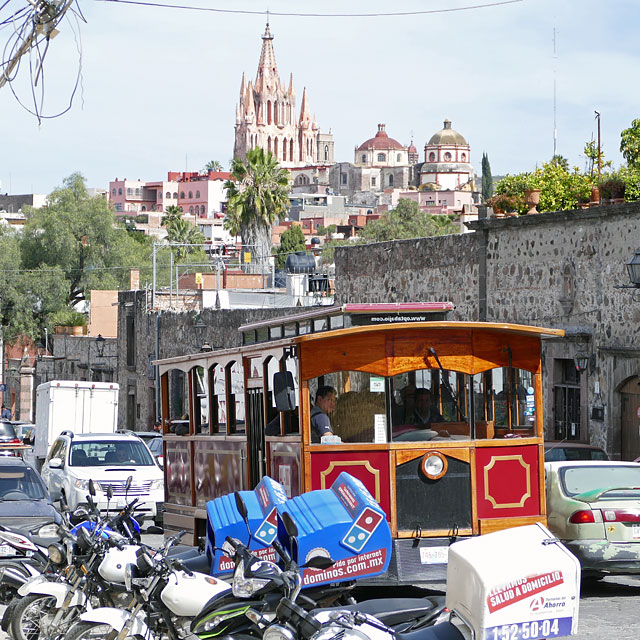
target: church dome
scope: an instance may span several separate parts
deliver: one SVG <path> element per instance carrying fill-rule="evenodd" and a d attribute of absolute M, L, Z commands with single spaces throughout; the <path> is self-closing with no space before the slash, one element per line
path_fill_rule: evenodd
<path fill-rule="evenodd" d="M 404 146 L 394 139 L 389 137 L 385 130 L 385 124 L 378 124 L 378 131 L 374 137 L 367 140 L 358 147 L 357 151 L 374 150 L 387 150 L 391 149 L 400 150 L 405 150 Z"/>
<path fill-rule="evenodd" d="M 408 148 L 408 153 L 411 154 L 415 154 L 417 153 L 417 149 L 413 143 L 413 141 L 411 141 L 411 143 L 409 147 Z"/>
<path fill-rule="evenodd" d="M 459 133 L 451 128 L 451 121 L 448 119 L 444 121 L 444 128 L 433 135 L 427 144 L 428 146 L 435 145 L 463 145 L 468 146 L 468 144 L 464 137 Z"/>

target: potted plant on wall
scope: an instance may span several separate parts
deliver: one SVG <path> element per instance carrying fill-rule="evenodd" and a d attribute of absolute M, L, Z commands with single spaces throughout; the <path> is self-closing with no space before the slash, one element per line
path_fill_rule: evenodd
<path fill-rule="evenodd" d="M 487 199 L 486 205 L 492 207 L 493 210 L 496 217 L 514 216 L 518 216 L 518 211 L 521 205 L 520 199 L 516 196 L 511 194 L 504 193 L 495 195 Z"/>
<path fill-rule="evenodd" d="M 529 174 L 525 182 L 524 195 L 525 203 L 528 207 L 527 214 L 538 214 L 537 206 L 540 202 L 541 186 L 537 173 L 533 174 Z"/>
<path fill-rule="evenodd" d="M 600 196 L 601 196 L 603 200 L 608 200 L 614 203 L 624 202 L 626 185 L 623 179 L 616 173 L 611 173 L 604 176 L 599 185 Z"/>
<path fill-rule="evenodd" d="M 87 318 L 83 313 L 73 310 L 64 310 L 55 314 L 53 321 L 56 334 L 79 335 L 85 335 L 87 328 Z"/>

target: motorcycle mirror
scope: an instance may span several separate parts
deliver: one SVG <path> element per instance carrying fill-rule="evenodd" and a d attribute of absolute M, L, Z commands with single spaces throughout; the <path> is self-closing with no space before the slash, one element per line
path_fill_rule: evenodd
<path fill-rule="evenodd" d="M 243 519 L 246 523 L 248 516 L 248 510 L 244 501 L 239 491 L 235 491 L 234 496 L 237 509 Z"/>
<path fill-rule="evenodd" d="M 112 485 L 108 485 L 107 488 L 106 492 L 108 500 L 110 500 L 112 499 L 114 494 Z"/>
<path fill-rule="evenodd" d="M 298 531 L 297 526 L 293 519 L 289 513 L 290 512 L 285 512 L 281 515 L 283 522 L 286 531 L 290 538 L 296 538 L 298 535 Z"/>
<path fill-rule="evenodd" d="M 89 483 L 89 494 L 93 497 L 97 496 L 96 495 L 96 493 L 95 484 L 93 480 L 90 480 Z"/>
<path fill-rule="evenodd" d="M 129 492 L 128 491 L 130 488 L 132 483 L 133 477 L 131 476 L 129 476 L 126 481 L 125 486 L 125 491 Z"/>
<path fill-rule="evenodd" d="M 319 555 L 313 557 L 309 559 L 310 560 L 301 566 L 304 568 L 310 568 L 323 570 L 329 568 L 336 563 L 329 557 Z"/>

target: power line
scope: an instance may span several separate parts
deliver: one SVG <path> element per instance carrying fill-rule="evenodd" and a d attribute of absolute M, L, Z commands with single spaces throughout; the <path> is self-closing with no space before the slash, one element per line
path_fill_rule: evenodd
<path fill-rule="evenodd" d="M 456 12 L 488 8 L 522 2 L 525 0 L 503 0 L 495 2 L 451 8 L 398 12 L 347 13 L 314 13 L 292 12 L 279 12 L 268 10 L 219 9 L 215 8 L 153 2 L 147 2 L 140 0 L 95 0 L 100 2 L 126 4 L 152 7 L 232 14 L 275 16 L 327 18 L 398 17 Z"/>

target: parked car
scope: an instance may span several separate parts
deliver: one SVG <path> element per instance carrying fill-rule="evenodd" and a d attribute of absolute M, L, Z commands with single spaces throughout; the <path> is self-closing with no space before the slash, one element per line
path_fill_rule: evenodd
<path fill-rule="evenodd" d="M 117 433 L 127 433 L 135 435 L 144 441 L 153 455 L 160 467 L 163 467 L 163 458 L 162 435 L 161 433 L 154 431 L 142 431 L 122 430 L 118 430 Z"/>
<path fill-rule="evenodd" d="M 545 462 L 548 528 L 580 559 L 584 575 L 600 577 L 608 573 L 627 574 L 640 573 L 640 465 L 630 462 L 604 461 Z"/>
<path fill-rule="evenodd" d="M 136 517 L 139 521 L 154 520 L 156 524 L 161 524 L 164 501 L 164 486 L 163 473 L 154 460 L 148 448 L 137 435 L 127 433 L 105 434 L 88 433 L 75 435 L 69 431 L 64 431 L 54 442 L 42 467 L 42 477 L 54 500 L 59 500 L 73 509 L 82 504 L 86 504 L 89 490 L 89 482 L 93 479 L 97 494 L 94 499 L 101 511 L 117 509 L 125 504 L 125 485 L 129 475 L 133 478 L 127 499 L 140 498 L 136 508 Z M 108 505 L 106 492 L 108 485 L 112 487 L 114 496 Z"/>
<path fill-rule="evenodd" d="M 21 442 L 16 432 L 14 425 L 10 421 L 6 420 L 0 420 L 0 445 L 5 444 L 20 444 Z"/>
<path fill-rule="evenodd" d="M 56 525 L 61 522 L 62 518 L 54 506 L 45 485 L 37 471 L 18 457 L 0 458 L 0 525 L 21 529 L 25 531 L 39 531 L 39 535 L 54 535 L 56 530 L 49 526 L 46 534 L 43 528 L 49 525 Z M 0 544 L 0 557 L 7 555 Z"/>
<path fill-rule="evenodd" d="M 609 460 L 607 453 L 601 448 L 586 444 L 575 442 L 565 442 L 567 441 L 557 442 L 550 441 L 545 443 L 545 462 L 558 461 L 585 460 Z"/>

